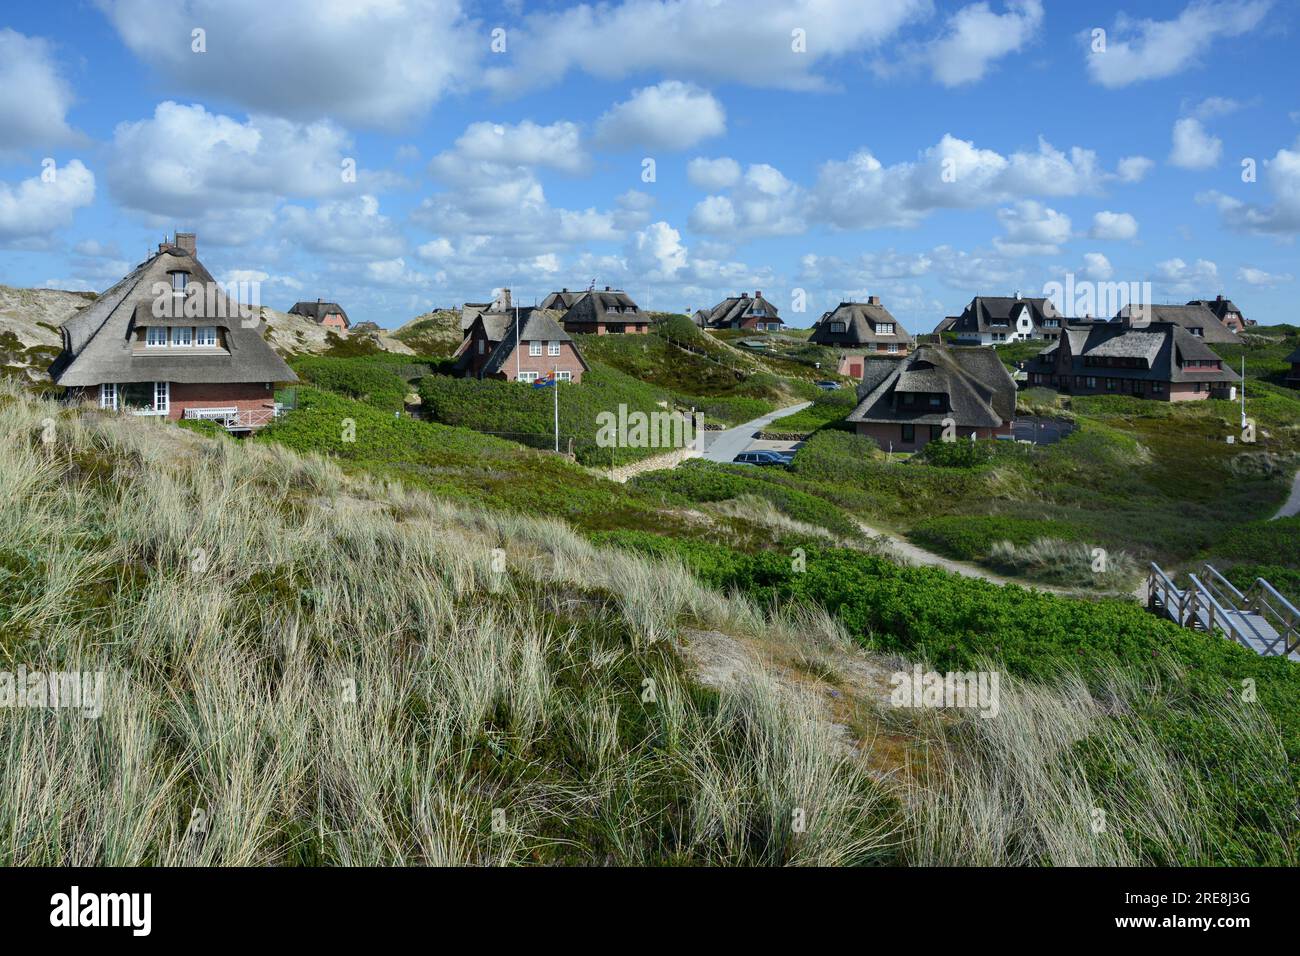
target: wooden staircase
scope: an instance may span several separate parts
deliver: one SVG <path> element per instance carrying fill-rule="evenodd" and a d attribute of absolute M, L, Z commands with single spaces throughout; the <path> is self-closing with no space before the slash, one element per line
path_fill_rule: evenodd
<path fill-rule="evenodd" d="M 1211 633 L 1217 632 L 1264 656 L 1284 656 L 1300 662 L 1300 612 L 1263 578 L 1257 578 L 1244 594 L 1210 564 L 1203 565 L 1200 574 L 1189 573 L 1190 588 L 1179 589 L 1164 571 L 1153 562 L 1150 566 L 1147 585 L 1147 605 L 1149 610 L 1167 617 L 1182 626 Z"/>

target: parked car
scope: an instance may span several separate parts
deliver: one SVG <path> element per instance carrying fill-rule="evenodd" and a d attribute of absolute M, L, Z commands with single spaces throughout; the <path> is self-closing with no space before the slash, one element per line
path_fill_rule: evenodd
<path fill-rule="evenodd" d="M 766 466 L 779 465 L 783 466 L 791 464 L 793 460 L 793 456 L 786 453 L 766 450 L 743 452 L 734 457 L 733 463 Z"/>
<path fill-rule="evenodd" d="M 814 383 L 817 387 L 828 391 L 841 389 L 842 385 L 839 382 L 827 380 L 821 380 Z"/>

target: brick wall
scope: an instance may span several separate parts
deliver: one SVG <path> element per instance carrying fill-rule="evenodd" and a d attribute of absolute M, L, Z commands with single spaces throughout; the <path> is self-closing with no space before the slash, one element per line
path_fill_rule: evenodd
<path fill-rule="evenodd" d="M 185 408 L 235 407 L 243 411 L 274 408 L 274 391 L 264 383 L 205 383 L 199 384 L 171 383 L 169 419 L 180 419 Z"/>
<path fill-rule="evenodd" d="M 583 372 L 583 367 L 572 342 L 560 342 L 560 356 L 548 356 L 546 344 L 542 342 L 542 354 L 538 356 L 529 355 L 529 343 L 523 340 L 518 347 L 518 372 L 536 372 L 539 378 L 543 377 L 553 369 L 572 372 L 572 382 L 580 382 Z M 512 349 L 501 366 L 501 371 L 497 376 L 512 381 L 516 379 L 516 350 Z"/>

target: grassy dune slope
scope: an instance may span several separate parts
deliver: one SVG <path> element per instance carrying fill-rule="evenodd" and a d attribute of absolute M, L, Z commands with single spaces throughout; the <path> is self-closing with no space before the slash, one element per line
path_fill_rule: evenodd
<path fill-rule="evenodd" d="M 211 440 L 162 423 L 54 405 L 3 389 L 0 406 L 0 669 L 102 671 L 105 684 L 102 717 L 32 706 L 0 709 L 0 864 L 855 863 L 899 862 L 1136 863 L 1213 859 L 1205 791 L 1164 744 L 1127 715 L 1166 692 L 1121 675 L 1102 694 L 1065 675 L 1053 687 L 1005 680 L 1001 705 L 1010 722 L 882 709 L 876 676 L 908 662 L 874 657 L 855 647 L 838 621 L 805 606 L 771 608 L 705 587 L 678 562 L 592 545 L 561 523 L 456 506 L 269 443 Z M 1222 703 L 1228 737 L 1276 772 L 1276 735 L 1265 715 Z M 1107 810 L 1107 828 L 1094 828 L 1096 805 Z"/>

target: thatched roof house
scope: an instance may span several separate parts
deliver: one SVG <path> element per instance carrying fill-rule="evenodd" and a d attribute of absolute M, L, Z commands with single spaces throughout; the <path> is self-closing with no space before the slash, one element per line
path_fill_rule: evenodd
<path fill-rule="evenodd" d="M 351 322 L 345 311 L 339 304 L 318 299 L 313 302 L 307 301 L 298 302 L 289 310 L 289 314 L 298 315 L 312 320 L 323 326 L 340 330 L 348 330 L 351 326 Z"/>
<path fill-rule="evenodd" d="M 158 252 L 62 325 L 63 351 L 49 369 L 55 383 L 66 388 L 69 398 L 96 401 L 101 407 L 172 418 L 205 418 L 221 422 L 233 431 L 246 431 L 268 422 L 275 411 L 274 385 L 298 380 L 295 374 L 263 338 L 264 325 L 259 311 L 230 298 L 197 258 L 194 234 L 178 233 L 174 242 L 159 244 Z"/>
<path fill-rule="evenodd" d="M 1123 394 L 1169 401 L 1192 400 L 1228 396 L 1232 385 L 1240 379 L 1205 342 L 1203 336 L 1195 335 L 1177 322 L 1159 321 L 1136 327 L 1112 321 L 1068 327 L 1059 340 L 1035 356 L 1026 366 L 1030 386 L 1043 386 L 1078 394 Z"/>
<path fill-rule="evenodd" d="M 554 372 L 559 380 L 577 383 L 589 368 L 572 338 L 559 324 L 561 312 L 535 307 L 519 307 L 517 318 L 514 312 L 481 312 L 475 315 L 461 345 L 455 354 L 455 373 L 464 377 L 491 378 L 529 382 Z"/>
<path fill-rule="evenodd" d="M 715 329 L 742 329 L 764 331 L 778 331 L 783 325 L 776 307 L 764 297 L 761 291 L 756 291 L 752 297 L 746 292 L 725 299 L 710 309 L 698 311 L 695 315 L 696 324 L 702 328 Z"/>
<path fill-rule="evenodd" d="M 564 328 L 571 333 L 602 334 L 621 333 L 647 333 L 649 329 L 649 318 L 625 292 L 607 286 L 604 290 L 588 290 L 572 292 L 566 288 L 548 295 L 541 303 L 541 308 L 560 312 L 560 321 Z"/>
<path fill-rule="evenodd" d="M 994 351 L 980 348 L 953 348 L 929 345 L 920 347 L 901 361 L 868 360 L 859 392 L 860 403 L 845 419 L 855 424 L 857 433 L 873 438 L 883 448 L 895 450 L 916 450 L 932 440 L 977 437 L 981 439 L 1012 434 L 1016 405 L 1016 385 Z"/>

